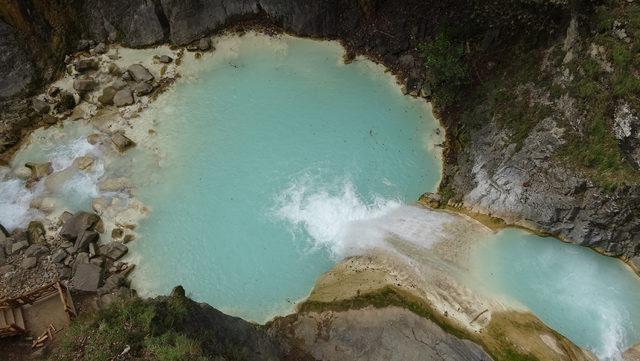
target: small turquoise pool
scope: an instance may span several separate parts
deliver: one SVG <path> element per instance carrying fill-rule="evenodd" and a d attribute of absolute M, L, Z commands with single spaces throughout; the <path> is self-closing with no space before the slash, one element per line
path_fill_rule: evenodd
<path fill-rule="evenodd" d="M 587 248 L 561 242 L 551 237 L 541 237 L 516 229 L 508 229 L 500 232 L 493 238 L 481 243 L 475 256 L 473 272 L 493 292 L 527 307 L 548 325 L 570 339 L 578 345 L 591 351 L 603 360 L 617 360 L 621 358 L 620 351 L 640 341 L 640 282 L 637 276 L 619 260 L 603 256 Z"/>

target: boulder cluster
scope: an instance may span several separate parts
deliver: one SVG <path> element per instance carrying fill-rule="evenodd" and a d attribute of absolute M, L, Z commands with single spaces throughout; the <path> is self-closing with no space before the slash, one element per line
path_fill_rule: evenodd
<path fill-rule="evenodd" d="M 100 217 L 95 213 L 81 212 L 74 214 L 65 211 L 60 217 L 58 223 L 50 225 L 48 230 L 41 221 L 31 221 L 25 230 L 18 229 L 10 233 L 0 224 L 0 299 L 15 297 L 54 281 L 59 280 L 66 283 L 72 291 L 94 293 L 100 295 L 113 293 L 126 286 L 126 277 L 133 267 L 120 259 L 127 253 L 128 248 L 124 242 L 127 239 L 120 236 L 125 232 L 120 228 L 115 228 L 112 233 L 112 240 L 101 242 L 104 237 L 104 226 Z"/>

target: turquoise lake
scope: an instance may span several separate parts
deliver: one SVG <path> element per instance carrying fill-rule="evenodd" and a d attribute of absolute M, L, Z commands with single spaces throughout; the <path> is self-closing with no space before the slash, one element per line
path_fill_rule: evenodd
<path fill-rule="evenodd" d="M 136 192 L 152 213 L 138 228 L 141 239 L 131 244 L 132 252 L 140 256 L 133 284 L 144 292 L 161 295 L 180 283 L 198 300 L 205 301 L 228 312 L 260 322 L 287 311 L 310 292 L 316 279 L 345 254 L 341 244 L 348 221 L 372 218 L 406 202 L 414 202 L 423 192 L 434 190 L 440 177 L 440 163 L 435 151 L 429 151 L 437 126 L 426 103 L 401 95 L 390 75 L 368 61 L 357 61 L 348 66 L 341 63 L 342 49 L 336 44 L 297 39 L 266 41 L 265 37 L 249 36 L 226 45 L 218 44 L 216 53 L 200 62 L 192 77 L 186 76 L 151 113 L 157 120 L 157 141 L 165 149 L 159 179 L 151 182 L 141 173 L 145 183 Z"/>

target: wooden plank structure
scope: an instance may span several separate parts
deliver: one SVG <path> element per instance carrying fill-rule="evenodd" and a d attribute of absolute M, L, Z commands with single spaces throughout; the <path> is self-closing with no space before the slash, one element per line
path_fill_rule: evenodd
<path fill-rule="evenodd" d="M 58 281 L 57 281 L 34 290 L 15 298 L 0 300 L 0 337 L 6 337 L 28 333 L 28 329 L 25 322 L 23 310 L 24 307 L 37 307 L 39 301 L 45 300 L 54 297 L 59 297 L 65 313 L 69 320 L 76 318 L 76 312 L 68 289 Z"/>

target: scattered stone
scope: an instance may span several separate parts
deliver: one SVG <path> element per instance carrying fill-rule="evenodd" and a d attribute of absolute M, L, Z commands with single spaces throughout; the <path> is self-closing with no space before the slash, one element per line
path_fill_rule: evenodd
<path fill-rule="evenodd" d="M 75 259 L 74 265 L 74 269 L 80 264 L 85 264 L 90 262 L 90 260 L 89 256 L 87 252 L 79 252 Z"/>
<path fill-rule="evenodd" d="M 93 52 L 96 54 L 103 54 L 107 52 L 108 50 L 106 44 L 101 42 L 96 46 L 93 48 Z"/>
<path fill-rule="evenodd" d="M 109 258 L 113 260 L 117 260 L 124 256 L 128 252 L 128 247 L 122 243 L 113 241 L 106 244 L 100 246 L 99 251 L 100 254 Z"/>
<path fill-rule="evenodd" d="M 88 71 L 94 70 L 98 70 L 99 66 L 98 62 L 94 59 L 81 59 L 75 62 L 74 66 L 75 70 L 80 73 L 84 73 Z"/>
<path fill-rule="evenodd" d="M 113 101 L 114 105 L 118 107 L 121 107 L 133 104 L 134 100 L 132 92 L 128 87 L 126 87 L 116 92 L 114 96 Z"/>
<path fill-rule="evenodd" d="M 149 72 L 149 70 L 140 64 L 134 64 L 130 66 L 129 65 L 128 72 L 131 76 L 136 82 L 150 82 L 154 80 L 154 76 Z"/>
<path fill-rule="evenodd" d="M 167 63 L 171 63 L 173 60 L 172 58 L 167 55 L 161 55 L 163 56 L 159 56 L 158 59 L 159 62 L 167 64 Z"/>
<path fill-rule="evenodd" d="M 31 178 L 34 180 L 38 180 L 52 173 L 53 169 L 51 162 L 43 163 L 35 163 L 29 162 L 24 165 L 31 170 Z"/>
<path fill-rule="evenodd" d="M 121 79 L 124 81 L 132 81 L 133 79 L 131 75 L 128 71 L 124 71 L 121 77 Z"/>
<path fill-rule="evenodd" d="M 85 252 L 89 251 L 90 244 L 98 242 L 100 237 L 98 232 L 91 230 L 85 230 L 78 236 L 76 241 L 74 245 L 74 252 Z"/>
<path fill-rule="evenodd" d="M 89 77 L 85 78 L 82 78 L 74 80 L 73 84 L 73 88 L 80 93 L 86 93 L 94 90 L 97 84 L 93 78 Z"/>
<path fill-rule="evenodd" d="M 120 90 L 127 86 L 127 84 L 124 80 L 120 79 L 117 79 L 112 82 L 111 87 L 112 87 L 117 90 Z"/>
<path fill-rule="evenodd" d="M 68 255 L 68 254 L 64 249 L 60 248 L 61 249 L 56 250 L 51 257 L 51 261 L 55 263 L 61 263 Z"/>
<path fill-rule="evenodd" d="M 75 159 L 74 162 L 78 169 L 82 170 L 86 170 L 90 168 L 94 163 L 94 159 L 90 156 L 82 156 Z"/>
<path fill-rule="evenodd" d="M 114 98 L 117 92 L 115 88 L 111 86 L 106 86 L 102 91 L 102 95 L 98 97 L 98 101 L 104 105 L 113 105 L 114 101 Z"/>
<path fill-rule="evenodd" d="M 201 51 L 206 51 L 210 49 L 211 49 L 211 39 L 209 38 L 203 38 L 199 40 L 198 45 L 198 49 Z"/>
<path fill-rule="evenodd" d="M 14 243 L 11 248 L 11 254 L 15 254 L 23 249 L 27 248 L 29 245 L 28 241 L 19 241 L 15 243 Z"/>
<path fill-rule="evenodd" d="M 74 262 L 74 257 L 73 255 L 69 255 L 64 261 L 64 266 L 71 266 Z"/>
<path fill-rule="evenodd" d="M 6 264 L 8 265 L 0 266 L 0 275 L 4 275 L 14 271 L 14 266 L 10 264 Z"/>
<path fill-rule="evenodd" d="M 35 111 L 40 114 L 45 114 L 49 113 L 50 109 L 51 109 L 49 104 L 37 98 L 33 98 L 32 101 L 32 106 Z"/>
<path fill-rule="evenodd" d="M 111 140 L 117 149 L 118 151 L 123 152 L 132 147 L 136 144 L 130 139 L 124 135 L 124 131 L 117 131 L 111 136 Z"/>
<path fill-rule="evenodd" d="M 37 264 L 37 258 L 35 257 L 28 257 L 24 259 L 23 260 L 21 264 L 21 268 L 25 269 L 29 269 L 34 268 Z"/>
<path fill-rule="evenodd" d="M 114 76 L 118 76 L 122 75 L 122 70 L 114 63 L 110 63 L 108 66 L 108 73 Z"/>
<path fill-rule="evenodd" d="M 73 243 L 68 241 L 65 241 L 60 244 L 60 247 L 66 249 L 71 248 L 73 247 Z"/>
<path fill-rule="evenodd" d="M 95 257 L 97 253 L 96 252 L 96 248 L 95 243 L 89 243 L 89 257 L 91 258 Z"/>
<path fill-rule="evenodd" d="M 71 277 L 72 271 L 70 267 L 63 266 L 62 268 L 58 270 L 58 275 L 60 279 L 65 280 L 69 279 Z"/>
<path fill-rule="evenodd" d="M 32 221 L 28 224 L 27 231 L 27 237 L 30 243 L 42 243 L 46 241 L 45 233 L 46 234 L 43 224 L 39 221 Z"/>
<path fill-rule="evenodd" d="M 87 263 L 82 263 L 77 265 L 76 269 L 70 282 L 70 287 L 74 290 L 89 292 L 96 292 L 98 288 L 101 279 L 102 273 L 102 269 L 98 266 L 93 264 Z"/>
<path fill-rule="evenodd" d="M 95 145 L 99 143 L 102 136 L 101 134 L 94 133 L 87 136 L 87 142 L 92 145 Z"/>
<path fill-rule="evenodd" d="M 90 263 L 100 267 L 102 268 L 104 265 L 104 259 L 101 257 L 97 257 L 90 259 Z"/>
<path fill-rule="evenodd" d="M 38 244 L 34 244 L 30 246 L 29 246 L 24 253 L 25 257 L 32 257 L 39 256 L 45 254 L 49 252 L 48 248 L 42 245 Z"/>
<path fill-rule="evenodd" d="M 111 235 L 113 239 L 118 239 L 122 238 L 124 234 L 124 230 L 121 228 L 114 228 L 112 231 Z"/>
<path fill-rule="evenodd" d="M 123 239 L 123 243 L 128 243 L 134 240 L 135 239 L 135 235 L 133 234 L 126 234 Z"/>
<path fill-rule="evenodd" d="M 121 192 L 129 190 L 131 187 L 131 183 L 128 178 L 122 177 L 120 178 L 113 178 L 104 180 L 99 183 L 99 190 L 102 192 Z"/>
<path fill-rule="evenodd" d="M 134 88 L 135 93 L 137 96 L 141 96 L 146 95 L 152 92 L 154 87 L 150 84 L 146 82 L 139 82 Z"/>
<path fill-rule="evenodd" d="M 70 242 L 75 242 L 81 234 L 85 231 L 93 230 L 95 226 L 101 218 L 97 215 L 92 213 L 84 212 L 79 212 L 71 218 L 66 222 L 64 224 L 60 232 L 60 236 Z"/>

